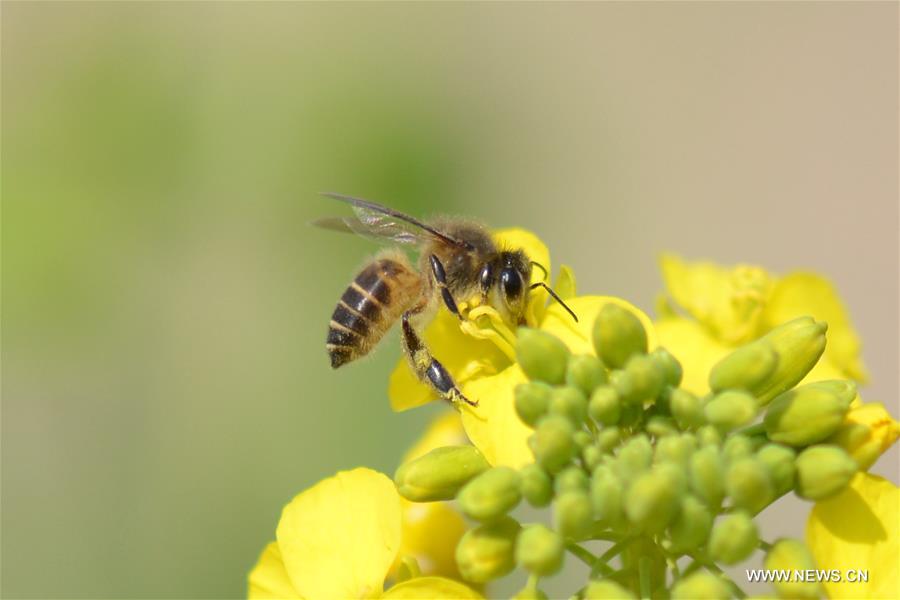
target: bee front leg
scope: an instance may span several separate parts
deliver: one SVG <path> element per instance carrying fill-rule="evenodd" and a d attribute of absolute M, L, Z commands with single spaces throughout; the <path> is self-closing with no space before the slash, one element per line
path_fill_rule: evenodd
<path fill-rule="evenodd" d="M 440 291 L 444 303 L 450 312 L 454 314 L 461 320 L 463 320 L 456 303 L 447 285 L 445 269 L 439 259 L 434 254 L 430 254 L 429 261 L 434 279 Z"/>
<path fill-rule="evenodd" d="M 419 379 L 432 387 L 443 398 L 455 404 L 462 401 L 474 407 L 479 404 L 466 398 L 458 388 L 449 373 L 442 364 L 433 357 L 409 319 L 422 309 L 418 308 L 405 312 L 402 317 L 402 344 L 411 366 Z"/>

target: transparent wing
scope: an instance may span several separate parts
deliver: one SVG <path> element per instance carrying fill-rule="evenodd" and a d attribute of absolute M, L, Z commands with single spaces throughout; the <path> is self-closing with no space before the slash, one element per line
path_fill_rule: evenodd
<path fill-rule="evenodd" d="M 410 231 L 396 224 L 385 222 L 374 225 L 366 223 L 356 217 L 327 217 L 318 219 L 311 222 L 313 226 L 340 232 L 354 234 L 380 241 L 387 241 L 404 244 L 417 244 L 432 236 L 424 231 L 418 232 Z"/>
<path fill-rule="evenodd" d="M 416 244 L 425 241 L 438 241 L 469 250 L 474 249 L 466 242 L 455 239 L 437 230 L 406 214 L 370 201 L 326 192 L 325 196 L 350 204 L 356 217 L 331 217 L 313 221 L 314 225 L 328 229 L 353 233 L 371 238 L 406 244 Z"/>

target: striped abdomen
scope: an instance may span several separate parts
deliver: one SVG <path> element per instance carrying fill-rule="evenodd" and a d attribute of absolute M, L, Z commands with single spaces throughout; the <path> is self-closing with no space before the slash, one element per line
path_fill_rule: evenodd
<path fill-rule="evenodd" d="M 364 268 L 345 291 L 332 314 L 326 344 L 332 367 L 336 368 L 368 353 L 390 327 L 421 293 L 421 279 L 409 265 L 404 255 L 399 255 L 386 258 L 378 258 Z"/>

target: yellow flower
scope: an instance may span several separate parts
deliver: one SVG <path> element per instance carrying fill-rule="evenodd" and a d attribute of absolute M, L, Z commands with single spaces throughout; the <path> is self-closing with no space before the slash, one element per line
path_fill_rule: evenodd
<path fill-rule="evenodd" d="M 395 573 L 404 557 L 414 557 L 422 573 L 461 579 L 455 560 L 455 550 L 458 542 L 466 530 L 466 524 L 460 513 L 454 509 L 451 503 L 443 502 L 413 503 L 401 497 L 401 509 L 402 531 L 401 546 L 391 572 Z M 436 419 L 432 423 L 415 445 L 404 456 L 401 463 L 405 463 L 425 454 L 434 448 L 468 443 L 458 415 L 453 411 L 448 410 Z"/>
<path fill-rule="evenodd" d="M 900 489 L 890 481 L 860 472 L 843 492 L 834 497 L 816 504 L 811 512 L 807 525 L 806 540 L 820 570 L 839 569 L 843 580 L 825 582 L 824 586 L 830 598 L 876 598 L 893 599 L 900 598 L 900 585 L 898 557 L 898 546 L 900 542 Z M 851 570 L 854 576 L 863 571 L 868 577 L 868 582 L 850 580 Z"/>
<path fill-rule="evenodd" d="M 809 316 L 828 323 L 827 346 L 821 359 L 803 382 L 830 379 L 852 379 L 863 383 L 867 375 L 860 356 L 860 342 L 843 304 L 831 283 L 822 277 L 813 273 L 797 272 L 781 277 L 772 276 L 760 267 L 741 265 L 729 269 L 707 262 L 689 263 L 674 255 L 664 255 L 661 259 L 661 269 L 669 297 L 664 299 L 660 319 L 655 323 L 660 344 L 668 349 L 682 362 L 684 373 L 682 387 L 701 395 L 708 391 L 707 376 L 711 367 L 737 346 L 759 337 L 778 325 L 799 316 Z M 682 314 L 670 304 L 671 299 L 686 315 Z"/>
<path fill-rule="evenodd" d="M 401 583 L 383 593 L 384 581 L 401 545 L 401 503 L 393 482 L 384 475 L 366 468 L 359 468 L 327 478 L 297 496 L 284 508 L 276 533 L 276 541 L 267 546 L 249 576 L 249 598 L 277 598 L 332 599 L 390 597 L 399 598 L 421 597 L 436 598 L 479 598 L 478 594 L 461 583 L 440 577 L 414 578 Z"/>
<path fill-rule="evenodd" d="M 707 262 L 688 263 L 673 254 L 661 257 L 662 274 L 670 297 L 687 315 L 682 315 L 664 298 L 660 317 L 655 324 L 659 343 L 673 353 L 682 364 L 684 373 L 682 387 L 700 395 L 709 391 L 707 377 L 712 366 L 738 346 L 761 336 L 780 324 L 800 316 L 810 316 L 828 324 L 827 343 L 823 356 L 801 383 L 833 379 L 849 379 L 864 382 L 867 376 L 860 355 L 860 341 L 843 304 L 831 283 L 819 275 L 800 271 L 777 278 L 758 267 L 740 265 L 730 269 Z M 831 441 L 845 448 L 864 469 L 868 469 L 875 461 L 900 435 L 900 426 L 880 404 L 863 404 L 857 396 L 841 428 Z"/>
<path fill-rule="evenodd" d="M 426 341 L 434 354 L 448 369 L 465 395 L 479 403 L 477 407 L 461 407 L 462 423 L 469 438 L 491 464 L 520 467 L 534 460 L 526 441 L 531 431 L 519 418 L 514 409 L 513 393 L 516 386 L 528 379 L 516 363 L 515 349 L 516 343 L 515 328 L 504 322 L 494 308 L 469 301 L 458 302 L 464 319 L 462 324 L 445 310 L 440 310 L 425 334 Z M 553 287 L 579 317 L 577 324 L 558 303 L 547 304 L 548 294 L 540 288 L 532 291 L 525 314 L 526 325 L 552 333 L 565 343 L 574 354 L 594 353 L 591 331 L 596 316 L 606 303 L 615 303 L 631 311 L 640 319 L 647 331 L 650 349 L 657 345 L 652 324 L 643 312 L 621 299 L 601 296 L 576 296 L 574 274 L 564 265 Z M 431 390 L 415 378 L 405 360 L 401 359 L 390 378 L 389 395 L 394 410 L 405 410 L 434 400 Z M 496 231 L 495 238 L 499 245 L 522 248 L 531 259 L 551 270 L 549 253 L 545 245 L 532 233 L 519 229 Z M 536 268 L 532 275 L 532 282 L 539 280 L 544 274 Z"/>
<path fill-rule="evenodd" d="M 856 461 L 862 470 L 867 470 L 900 436 L 900 423 L 894 420 L 881 403 L 861 403 L 852 407 L 845 417 L 844 422 L 838 430 L 829 441 L 843 447 Z"/>

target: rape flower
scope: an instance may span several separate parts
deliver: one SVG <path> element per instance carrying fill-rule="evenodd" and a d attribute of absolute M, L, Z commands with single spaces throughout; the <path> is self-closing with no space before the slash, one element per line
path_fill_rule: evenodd
<path fill-rule="evenodd" d="M 850 379 L 863 382 L 868 378 L 860 356 L 860 341 L 843 304 L 831 283 L 820 275 L 804 272 L 796 272 L 780 277 L 773 276 L 760 267 L 744 265 L 727 268 L 708 262 L 689 263 L 676 256 L 668 254 L 661 257 L 661 268 L 668 294 L 661 306 L 662 316 L 655 322 L 659 343 L 676 355 L 685 367 L 682 387 L 701 395 L 708 391 L 707 376 L 711 367 L 736 347 L 757 338 L 779 325 L 800 316 L 809 316 L 828 324 L 827 344 L 822 358 L 803 381 Z M 687 314 L 679 314 L 672 302 Z"/>
<path fill-rule="evenodd" d="M 295 497 L 284 509 L 276 531 L 276 541 L 268 544 L 249 576 L 249 595 L 250 599 L 275 598 L 283 599 L 304 598 L 309 600 L 332 598 L 480 598 L 477 593 L 459 582 L 440 577 L 415 577 L 400 583 L 383 592 L 384 582 L 401 546 L 401 502 L 393 483 L 384 475 L 366 468 L 358 468 L 351 471 L 344 471 L 322 481 Z"/>
<path fill-rule="evenodd" d="M 900 513 L 900 489 L 890 481 L 867 473 L 859 473 L 841 493 L 814 506 L 807 523 L 806 541 L 819 569 L 839 569 L 843 577 L 841 581 L 823 581 L 828 596 L 832 598 L 900 598 L 897 549 L 900 542 Z M 869 581 L 850 581 L 847 576 L 849 569 L 867 572 Z"/>
<path fill-rule="evenodd" d="M 463 426 L 469 438 L 491 464 L 517 468 L 532 462 L 533 456 L 525 441 L 532 432 L 515 413 L 514 392 L 517 385 L 528 380 L 516 360 L 516 331 L 514 325 L 505 322 L 493 307 L 479 304 L 477 299 L 457 302 L 464 322 L 442 309 L 423 335 L 434 353 L 448 369 L 465 395 L 478 403 L 477 407 L 461 406 Z M 555 291 L 579 317 L 577 324 L 558 303 L 547 304 L 548 294 L 540 288 L 532 290 L 525 312 L 525 325 L 555 335 L 573 354 L 595 354 L 592 338 L 592 326 L 601 308 L 610 303 L 618 305 L 636 315 L 647 331 L 649 348 L 656 347 L 656 341 L 650 319 L 641 311 L 624 300 L 601 296 L 576 296 L 575 278 L 570 269 L 563 266 L 554 285 Z M 390 376 L 389 397 L 394 410 L 401 411 L 430 402 L 434 397 L 430 389 L 415 378 L 403 358 Z M 548 248 L 533 234 L 521 229 L 507 229 L 495 232 L 495 239 L 500 246 L 523 248 L 530 259 L 551 270 Z M 531 277 L 534 283 L 544 275 L 540 269 L 535 269 Z"/>
<path fill-rule="evenodd" d="M 830 441 L 844 448 L 859 465 L 861 469 L 867 470 L 900 436 L 900 423 L 894 420 L 881 403 L 865 403 L 851 407 L 838 431 L 833 435 Z"/>
<path fill-rule="evenodd" d="M 413 503 L 401 497 L 401 546 L 390 573 L 396 574 L 403 557 L 411 557 L 415 559 L 423 574 L 436 575 L 456 579 L 460 577 L 454 556 L 454 548 L 466 530 L 466 525 L 460 513 L 446 502 Z M 438 447 L 451 446 L 468 443 L 458 415 L 449 409 L 434 420 L 419 439 L 403 457 L 401 464 L 411 461 Z"/>

